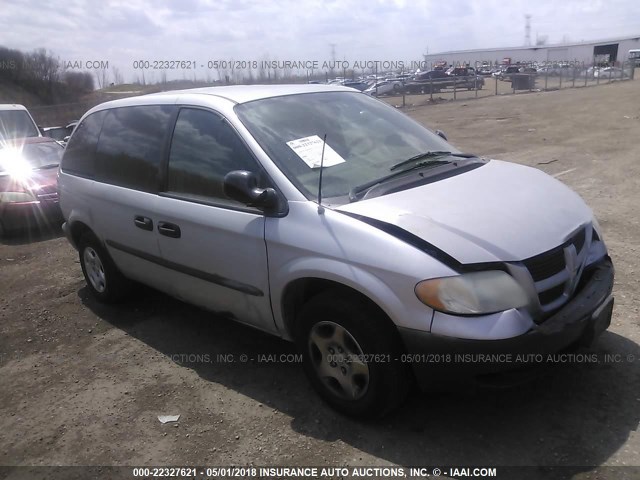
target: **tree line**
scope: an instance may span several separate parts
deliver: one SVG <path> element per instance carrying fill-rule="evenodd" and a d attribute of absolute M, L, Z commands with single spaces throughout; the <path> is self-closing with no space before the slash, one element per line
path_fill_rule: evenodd
<path fill-rule="evenodd" d="M 91 73 L 82 71 L 73 71 L 65 69 L 62 61 L 51 53 L 42 48 L 29 53 L 25 53 L 21 51 L 0 46 L 0 83 L 13 84 L 34 95 L 44 104 L 51 104 L 76 101 L 79 95 L 90 92 L 94 89 L 94 78 Z"/>

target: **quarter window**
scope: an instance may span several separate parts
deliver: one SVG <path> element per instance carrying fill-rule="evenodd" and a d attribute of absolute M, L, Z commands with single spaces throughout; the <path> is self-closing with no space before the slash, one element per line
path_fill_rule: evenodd
<path fill-rule="evenodd" d="M 261 184 L 265 183 L 258 164 L 232 127 L 221 117 L 211 112 L 198 109 L 181 109 L 174 130 L 169 159 L 167 191 L 196 199 L 213 200 L 231 204 L 239 204 L 224 195 L 223 184 L 225 175 L 234 170 L 248 170 L 258 175 Z"/>
<path fill-rule="evenodd" d="M 98 145 L 97 153 L 96 180 L 107 183 L 148 192 L 157 192 L 159 169 L 162 158 L 164 143 L 171 118 L 173 107 L 169 106 L 135 106 L 133 107 L 123 107 L 110 110 L 105 119 Z"/>
<path fill-rule="evenodd" d="M 74 132 L 65 150 L 62 162 L 62 170 L 67 173 L 83 176 L 89 178 L 94 178 L 95 174 L 95 157 L 98 140 L 104 119 L 106 115 L 107 111 L 100 111 L 86 117 Z"/>

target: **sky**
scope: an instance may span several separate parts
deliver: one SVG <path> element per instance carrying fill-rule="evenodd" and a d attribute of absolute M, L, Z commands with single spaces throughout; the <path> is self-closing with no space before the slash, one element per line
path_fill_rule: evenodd
<path fill-rule="evenodd" d="M 88 60 L 92 69 L 107 62 L 112 75 L 115 66 L 127 83 L 140 76 L 139 61 L 174 60 L 194 61 L 192 68 L 169 71 L 168 78 L 215 79 L 219 75 L 212 62 L 280 60 L 325 62 L 332 60 L 332 44 L 336 60 L 353 62 L 422 60 L 422 54 L 443 51 L 519 46 L 525 43 L 525 14 L 531 15 L 531 42 L 535 43 L 536 37 L 547 36 L 547 43 L 590 41 L 622 36 L 640 36 L 637 0 L 488 0 L 474 1 L 452 0 L 284 0 L 278 1 L 240 0 L 127 0 L 84 1 L 80 0 L 0 0 L 0 46 L 29 51 L 39 48 L 50 50 L 71 68 L 86 70 Z M 147 80 L 159 79 L 159 70 L 146 69 Z"/>

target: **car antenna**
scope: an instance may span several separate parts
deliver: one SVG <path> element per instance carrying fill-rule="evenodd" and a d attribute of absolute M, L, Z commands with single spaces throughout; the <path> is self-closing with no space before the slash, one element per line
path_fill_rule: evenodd
<path fill-rule="evenodd" d="M 317 199 L 318 207 L 318 213 L 323 215 L 324 211 L 324 207 L 322 205 L 322 188 L 323 168 L 323 164 L 326 141 L 327 134 L 325 132 L 323 139 L 323 143 L 321 156 L 320 163 L 319 184 L 318 189 L 318 201 Z"/>

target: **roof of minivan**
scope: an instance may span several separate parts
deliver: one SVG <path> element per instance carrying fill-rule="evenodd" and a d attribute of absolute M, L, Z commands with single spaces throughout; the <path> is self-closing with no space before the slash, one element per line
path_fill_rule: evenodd
<path fill-rule="evenodd" d="M 281 85 L 247 85 L 227 86 L 209 87 L 170 91 L 162 92 L 151 94 L 148 96 L 163 95 L 196 94 L 207 95 L 211 95 L 225 98 L 235 103 L 243 103 L 266 98 L 307 93 L 328 92 L 342 91 L 351 92 L 358 92 L 351 88 L 334 85 L 310 84 L 283 84 Z"/>

